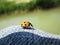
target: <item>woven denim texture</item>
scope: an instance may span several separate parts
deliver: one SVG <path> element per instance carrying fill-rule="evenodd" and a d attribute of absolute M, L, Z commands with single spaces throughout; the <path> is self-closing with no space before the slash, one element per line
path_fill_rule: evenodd
<path fill-rule="evenodd" d="M 43 37 L 36 35 L 32 33 L 24 32 L 15 32 L 17 33 L 13 33 L 5 37 L 0 39 L 0 45 L 60 45 L 60 40 L 58 39 L 51 38 Z"/>

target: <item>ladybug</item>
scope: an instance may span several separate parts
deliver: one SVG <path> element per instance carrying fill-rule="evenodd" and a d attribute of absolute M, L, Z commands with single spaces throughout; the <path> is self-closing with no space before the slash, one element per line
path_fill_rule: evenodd
<path fill-rule="evenodd" d="M 34 26 L 28 21 L 25 21 L 21 23 L 21 27 L 24 29 L 30 29 Z"/>

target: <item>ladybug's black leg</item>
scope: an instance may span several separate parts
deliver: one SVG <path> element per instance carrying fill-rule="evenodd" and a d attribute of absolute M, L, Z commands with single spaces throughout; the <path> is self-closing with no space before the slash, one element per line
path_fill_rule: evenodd
<path fill-rule="evenodd" d="M 26 27 L 23 27 L 23 29 L 26 29 Z"/>

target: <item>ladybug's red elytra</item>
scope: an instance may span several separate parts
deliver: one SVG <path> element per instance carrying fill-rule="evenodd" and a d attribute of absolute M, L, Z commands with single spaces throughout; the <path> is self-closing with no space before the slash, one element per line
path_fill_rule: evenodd
<path fill-rule="evenodd" d="M 28 21 L 25 21 L 21 23 L 21 27 L 24 29 L 30 29 L 34 26 Z"/>

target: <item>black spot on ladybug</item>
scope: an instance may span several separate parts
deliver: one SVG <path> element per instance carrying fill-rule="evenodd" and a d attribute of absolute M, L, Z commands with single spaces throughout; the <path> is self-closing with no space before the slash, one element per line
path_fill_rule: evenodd
<path fill-rule="evenodd" d="M 26 24 L 25 25 L 26 27 Z"/>
<path fill-rule="evenodd" d="M 23 25 L 22 23 L 21 26 Z"/>
<path fill-rule="evenodd" d="M 25 22 L 24 21 L 24 23 L 25 23 Z"/>

